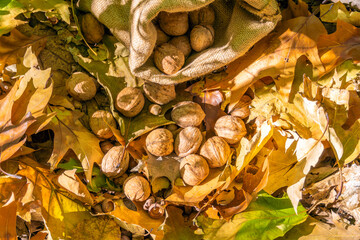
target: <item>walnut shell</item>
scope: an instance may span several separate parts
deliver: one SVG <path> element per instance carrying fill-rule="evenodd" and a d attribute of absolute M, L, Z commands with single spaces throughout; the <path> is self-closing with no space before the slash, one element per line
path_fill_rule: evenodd
<path fill-rule="evenodd" d="M 196 103 L 189 101 L 184 101 L 175 105 L 171 113 L 171 117 L 174 122 L 179 126 L 183 128 L 189 127 L 192 126 L 199 126 L 205 117 L 205 114 L 200 105 Z"/>
<path fill-rule="evenodd" d="M 91 44 L 99 43 L 103 38 L 105 31 L 104 32 L 104 27 L 91 13 L 87 13 L 81 17 L 81 29 L 84 37 L 87 42 Z"/>
<path fill-rule="evenodd" d="M 156 45 L 160 45 L 169 41 L 170 37 L 157 26 L 156 25 L 157 36 Z"/>
<path fill-rule="evenodd" d="M 129 153 L 125 150 L 123 146 L 114 146 L 106 153 L 102 160 L 101 167 L 102 172 L 108 177 L 112 178 L 116 178 L 120 176 L 125 173 L 128 168 L 129 164 Z"/>
<path fill-rule="evenodd" d="M 195 153 L 196 153 L 200 146 L 202 141 L 202 136 L 201 132 L 198 128 L 194 127 L 187 127 L 180 131 L 175 140 L 175 150 L 176 154 L 180 157 L 184 157 L 190 154 Z"/>
<path fill-rule="evenodd" d="M 173 150 L 173 142 L 174 142 L 173 138 L 173 134 L 168 130 L 163 128 L 159 128 L 152 131 L 150 133 L 146 138 L 146 147 L 149 152 L 153 155 L 158 156 L 165 156 L 170 154 Z"/>
<path fill-rule="evenodd" d="M 100 147 L 103 153 L 106 154 L 114 145 L 109 141 L 103 141 L 101 142 L 100 143 Z"/>
<path fill-rule="evenodd" d="M 214 9 L 210 6 L 207 6 L 191 12 L 189 12 L 189 15 L 190 21 L 193 26 L 201 24 L 202 25 L 213 25 L 215 21 L 215 13 Z"/>
<path fill-rule="evenodd" d="M 174 36 L 178 36 L 183 35 L 187 32 L 189 27 L 188 18 L 188 13 L 186 12 L 180 12 L 172 13 L 164 12 L 160 12 L 158 16 L 158 22 L 162 30 L 169 35 Z"/>
<path fill-rule="evenodd" d="M 215 168 L 224 166 L 229 158 L 231 154 L 231 150 L 228 144 L 225 140 L 220 137 L 216 136 L 215 136 L 208 139 L 207 140 L 201 148 L 200 151 L 200 155 L 204 157 L 207 161 L 209 165 L 210 168 Z"/>
<path fill-rule="evenodd" d="M 185 57 L 183 53 L 178 49 L 174 46 L 168 43 L 164 43 L 156 48 L 154 52 L 154 62 L 157 68 L 161 71 L 166 74 L 174 74 L 180 70 L 184 64 L 185 62 Z"/>
<path fill-rule="evenodd" d="M 185 58 L 187 58 L 190 54 L 192 50 L 189 39 L 186 35 L 182 35 L 184 36 L 180 36 L 172 38 L 169 42 L 169 43 L 173 45 L 177 48 L 184 54 Z"/>
<path fill-rule="evenodd" d="M 74 72 L 66 82 L 66 88 L 68 92 L 75 100 L 82 101 L 86 101 L 92 99 L 96 94 L 97 90 L 96 83 L 95 85 L 96 80 L 93 78 L 82 72 Z"/>
<path fill-rule="evenodd" d="M 220 137 L 224 138 L 229 144 L 233 144 L 238 143 L 241 139 L 243 137 L 247 134 L 247 131 L 244 122 L 239 117 L 235 117 L 230 115 L 226 115 L 226 116 L 221 117 L 216 121 L 214 129 L 215 129 L 216 134 Z"/>
<path fill-rule="evenodd" d="M 190 41 L 192 49 L 198 52 L 202 51 L 210 47 L 214 42 L 214 30 L 212 26 L 210 25 L 202 26 L 204 25 L 196 25 L 192 30 L 190 34 Z"/>
<path fill-rule="evenodd" d="M 176 97 L 175 85 L 162 85 L 155 83 L 149 82 L 145 82 L 143 86 L 143 88 L 145 95 L 148 99 L 150 101 L 157 104 L 162 105 L 166 104 L 175 99 Z"/>
<path fill-rule="evenodd" d="M 133 175 L 131 176 L 125 180 L 123 188 L 124 188 L 124 192 L 127 198 L 128 198 L 133 201 L 137 201 L 141 202 L 146 200 L 150 195 L 151 191 L 151 188 L 149 183 L 144 177 L 137 175 Z"/>
<path fill-rule="evenodd" d="M 162 107 L 160 105 L 156 104 L 153 104 L 149 105 L 149 112 L 154 115 L 156 116 L 160 114 L 162 111 Z"/>
<path fill-rule="evenodd" d="M 145 100 L 143 95 L 140 89 L 132 87 L 127 87 L 123 89 L 118 93 L 115 106 L 117 110 L 127 117 L 133 117 L 140 113 L 144 106 Z"/>
<path fill-rule="evenodd" d="M 198 155 L 194 154 L 190 154 L 182 159 L 180 163 L 180 170 L 181 176 L 184 182 L 190 186 L 194 186 L 199 184 L 208 176 L 209 172 L 209 168 L 208 164 L 204 158 Z"/>
<path fill-rule="evenodd" d="M 250 114 L 250 110 L 249 106 L 247 106 L 243 107 L 234 109 L 231 113 L 232 116 L 241 117 L 239 118 L 243 119 L 247 118 Z"/>
<path fill-rule="evenodd" d="M 99 110 L 94 112 L 90 118 L 89 123 L 90 127 L 93 132 L 97 137 L 107 139 L 112 137 L 113 133 L 109 126 L 109 125 L 114 128 L 116 129 L 117 126 L 115 120 L 110 112 L 102 110 Z"/>

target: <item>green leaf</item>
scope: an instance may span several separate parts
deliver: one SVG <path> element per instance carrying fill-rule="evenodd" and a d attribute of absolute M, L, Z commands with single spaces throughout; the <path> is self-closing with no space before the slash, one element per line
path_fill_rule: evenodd
<path fill-rule="evenodd" d="M 63 0 L 45 0 L 47 1 L 41 0 L 18 0 L 19 2 L 25 6 L 27 11 L 30 12 L 44 11 L 45 12 L 51 12 L 54 10 L 66 23 L 70 24 L 70 17 L 69 4 L 67 1 Z"/>
<path fill-rule="evenodd" d="M 67 162 L 65 163 L 59 163 L 57 167 L 65 170 L 69 170 L 76 169 L 76 171 L 77 173 L 84 172 L 84 171 L 81 165 L 80 161 L 77 160 L 73 158 L 69 158 L 71 159 Z"/>
<path fill-rule="evenodd" d="M 23 21 L 14 19 L 16 16 L 26 11 L 23 5 L 17 1 L 15 0 L 6 0 L 0 2 L 0 36 L 9 32 L 18 25 L 22 23 L 23 23 Z"/>
<path fill-rule="evenodd" d="M 233 239 L 260 240 L 271 240 L 282 236 L 292 228 L 306 220 L 308 216 L 305 209 L 301 206 L 298 207 L 298 214 L 296 214 L 288 197 L 279 198 L 275 198 L 267 194 L 263 193 L 259 195 L 255 202 L 251 203 L 247 210 L 234 216 L 232 220 L 228 221 L 208 218 L 202 215 L 198 217 L 197 222 L 202 229 L 204 235 L 202 237 L 206 240 L 218 239 L 227 240 Z"/>
<path fill-rule="evenodd" d="M 70 16 L 69 5 L 67 1 L 61 0 L 45 0 L 47 1 L 39 0 L 4 0 L 0 2 L 0 36 L 7 33 L 17 26 L 25 22 L 15 19 L 19 14 L 26 13 L 31 13 L 40 11 L 44 11 L 53 16 L 57 16 L 64 20 L 66 23 L 70 24 Z"/>

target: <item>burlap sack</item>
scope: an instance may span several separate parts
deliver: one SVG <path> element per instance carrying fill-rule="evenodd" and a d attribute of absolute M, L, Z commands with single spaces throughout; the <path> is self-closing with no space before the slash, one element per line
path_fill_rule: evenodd
<path fill-rule="evenodd" d="M 161 84 L 177 84 L 201 76 L 219 68 L 227 64 L 246 53 L 255 43 L 272 31 L 281 17 L 276 0 L 163 0 L 80 0 L 78 5 L 80 9 L 87 11 L 91 11 L 103 24 L 107 26 L 114 35 L 130 49 L 129 64 L 132 73 L 136 76 L 143 79 Z M 201 8 L 210 4 L 214 8 L 216 15 L 216 22 L 214 26 L 215 32 L 215 38 L 214 45 L 210 48 L 198 53 L 192 53 L 181 70 L 172 75 L 167 75 L 159 71 L 155 66 L 151 57 L 156 41 L 156 30 L 152 20 L 162 11 L 172 12 L 191 11 Z"/>

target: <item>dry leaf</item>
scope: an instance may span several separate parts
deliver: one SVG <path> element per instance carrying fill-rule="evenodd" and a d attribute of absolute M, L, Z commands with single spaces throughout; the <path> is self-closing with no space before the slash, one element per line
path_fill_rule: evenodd
<path fill-rule="evenodd" d="M 45 128 L 54 131 L 54 146 L 52 154 L 49 160 L 51 165 L 51 169 L 55 169 L 57 165 L 62 159 L 68 150 L 72 149 L 80 161 L 85 172 L 87 180 L 90 181 L 92 172 L 93 164 L 96 163 L 100 165 L 103 155 L 99 145 L 99 139 L 83 126 L 78 119 L 80 117 L 79 112 L 67 110 L 61 107 L 50 107 L 48 111 L 56 112 L 56 116 L 52 120 Z"/>
<path fill-rule="evenodd" d="M 0 230 L 0 239 L 15 240 L 17 239 L 16 226 L 16 215 L 17 205 L 16 205 L 14 193 L 13 192 L 11 196 L 5 204 L 0 207 L 0 223 L 1 221 Z"/>
<path fill-rule="evenodd" d="M 6 65 L 10 65 L 18 63 L 18 59 L 24 55 L 27 48 L 31 45 L 36 57 L 45 46 L 47 39 L 46 37 L 32 36 L 29 37 L 23 34 L 19 31 L 17 29 L 13 29 L 10 34 L 10 36 L 4 36 L 0 37 L 0 73 Z"/>

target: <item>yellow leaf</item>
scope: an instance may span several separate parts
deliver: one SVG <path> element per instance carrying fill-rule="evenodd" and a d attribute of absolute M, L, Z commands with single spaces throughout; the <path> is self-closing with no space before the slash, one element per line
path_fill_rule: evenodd
<path fill-rule="evenodd" d="M 136 235 L 144 235 L 145 231 L 142 229 L 147 229 L 151 235 L 156 236 L 155 240 L 156 239 L 162 239 L 164 234 L 159 228 L 163 222 L 163 218 L 159 219 L 154 219 L 149 216 L 148 213 L 141 208 L 139 208 L 135 211 L 128 208 L 124 204 L 123 200 L 119 200 L 115 202 L 116 206 L 113 212 L 111 212 L 111 216 L 115 217 L 115 218 L 120 220 L 124 224 L 122 227 L 136 233 Z"/>
<path fill-rule="evenodd" d="M 87 219 L 92 218 L 87 208 L 78 201 L 73 200 L 72 196 L 69 196 L 66 188 L 59 188 L 54 183 L 58 178 L 59 176 L 50 172 L 50 170 L 44 167 L 35 161 L 27 157 L 22 157 L 19 161 L 21 168 L 16 175 L 26 177 L 31 184 L 24 185 L 22 191 L 26 191 L 28 187 L 31 192 L 35 202 L 41 207 L 41 214 L 44 219 L 46 226 L 50 232 L 50 234 L 53 239 L 61 239 L 70 237 L 73 233 L 72 231 L 75 226 Z M 23 197 L 19 197 L 17 201 L 23 201 Z M 75 181 L 80 181 L 77 177 Z"/>
<path fill-rule="evenodd" d="M 92 172 L 93 164 L 96 163 L 100 165 L 103 155 L 99 145 L 99 139 L 82 125 L 78 119 L 80 117 L 79 112 L 67 110 L 61 107 L 49 107 L 49 111 L 56 112 L 56 116 L 52 120 L 45 128 L 54 131 L 54 146 L 52 154 L 48 162 L 51 164 L 51 170 L 55 169 L 58 164 L 69 149 L 72 149 L 80 161 L 85 172 L 87 178 L 90 182 Z"/>
<path fill-rule="evenodd" d="M 360 30 L 354 26 L 348 23 L 341 21 L 337 21 L 337 31 L 331 34 L 324 34 L 319 38 L 317 43 L 321 60 L 327 70 L 318 74 L 319 75 L 324 75 L 322 74 L 333 70 L 337 66 L 344 61 L 348 59 L 352 59 L 354 63 L 358 63 L 360 60 L 360 50 L 359 46 L 360 40 L 359 33 L 360 35 Z"/>

